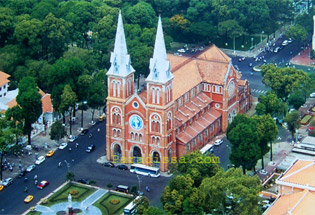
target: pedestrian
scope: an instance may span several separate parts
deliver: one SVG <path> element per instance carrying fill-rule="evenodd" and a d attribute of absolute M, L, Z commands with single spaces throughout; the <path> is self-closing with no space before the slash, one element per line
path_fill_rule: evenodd
<path fill-rule="evenodd" d="M 87 211 L 88 211 L 89 207 L 87 205 L 86 210 Z"/>
<path fill-rule="evenodd" d="M 37 180 L 37 173 L 34 177 L 34 180 Z"/>
<path fill-rule="evenodd" d="M 100 128 L 98 128 L 97 131 L 100 132 Z"/>

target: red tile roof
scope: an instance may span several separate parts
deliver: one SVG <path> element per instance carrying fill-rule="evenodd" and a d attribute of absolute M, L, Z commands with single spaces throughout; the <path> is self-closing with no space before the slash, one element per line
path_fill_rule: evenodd
<path fill-rule="evenodd" d="M 10 75 L 1 71 L 0 72 L 0 86 L 2 86 L 10 82 L 8 79 L 10 76 Z"/>

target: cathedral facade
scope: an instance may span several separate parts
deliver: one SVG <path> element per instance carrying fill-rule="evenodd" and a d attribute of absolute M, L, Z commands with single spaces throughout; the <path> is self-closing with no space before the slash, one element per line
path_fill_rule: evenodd
<path fill-rule="evenodd" d="M 201 53 L 192 57 L 184 57 L 167 54 L 163 34 L 161 18 L 159 18 L 153 56 L 150 60 L 149 74 L 145 81 L 145 88 L 141 91 L 135 89 L 134 71 L 127 49 L 121 13 L 119 13 L 114 50 L 110 57 L 111 66 L 107 73 L 108 79 L 108 90 L 106 120 L 106 152 L 107 159 L 127 163 L 139 162 L 149 166 L 157 166 L 162 171 L 167 171 L 169 162 L 179 159 L 182 155 L 201 148 L 218 134 L 226 131 L 228 125 L 236 114 L 245 112 L 251 107 L 251 93 L 248 80 L 241 80 L 241 73 L 234 68 L 230 58 L 214 45 L 207 48 Z"/>

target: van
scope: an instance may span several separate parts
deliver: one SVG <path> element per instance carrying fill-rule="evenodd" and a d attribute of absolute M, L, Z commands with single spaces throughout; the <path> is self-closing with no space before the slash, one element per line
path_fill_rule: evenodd
<path fill-rule="evenodd" d="M 129 187 L 124 185 L 119 185 L 116 187 L 116 191 L 121 192 L 128 194 L 129 192 Z"/>

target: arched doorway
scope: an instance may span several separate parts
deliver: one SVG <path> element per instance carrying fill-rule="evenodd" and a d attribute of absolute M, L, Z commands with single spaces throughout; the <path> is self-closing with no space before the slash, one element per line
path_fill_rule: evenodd
<path fill-rule="evenodd" d="M 153 166 L 156 167 L 160 167 L 160 157 L 159 153 L 155 151 L 154 153 L 153 151 Z"/>
<path fill-rule="evenodd" d="M 121 148 L 121 146 L 120 145 L 116 143 L 114 146 L 113 151 L 114 149 L 114 155 L 117 156 L 118 156 L 118 160 L 120 160 L 122 155 Z"/>
<path fill-rule="evenodd" d="M 141 160 L 142 156 L 141 150 L 138 146 L 134 146 L 133 150 L 133 154 L 132 155 L 134 163 L 138 163 L 142 162 L 142 158 Z"/>

